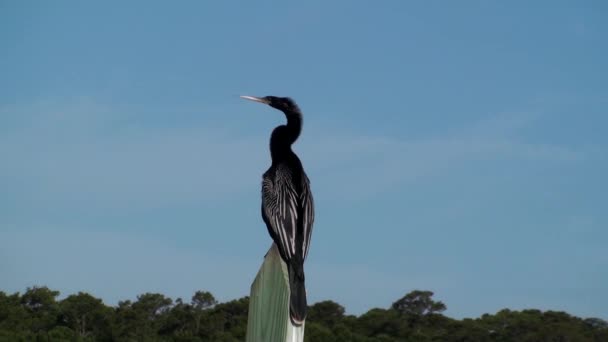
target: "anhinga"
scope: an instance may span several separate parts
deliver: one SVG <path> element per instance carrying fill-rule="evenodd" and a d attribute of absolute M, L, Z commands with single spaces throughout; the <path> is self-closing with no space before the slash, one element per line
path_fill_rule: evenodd
<path fill-rule="evenodd" d="M 287 124 L 276 127 L 271 134 L 270 143 L 270 150 L 272 161 L 270 168 L 263 174 L 262 189 L 262 201 L 261 212 L 269 233 L 277 246 L 281 256 L 287 265 L 289 275 L 290 293 L 290 316 L 293 323 L 299 326 L 306 319 L 307 305 L 305 287 L 304 262 L 308 253 L 314 218 L 314 205 L 309 180 L 297 155 L 290 148 L 300 135 L 302 126 L 302 112 L 291 98 L 270 96 L 263 97 L 241 96 L 246 99 L 266 104 L 283 112 L 287 119 Z"/>

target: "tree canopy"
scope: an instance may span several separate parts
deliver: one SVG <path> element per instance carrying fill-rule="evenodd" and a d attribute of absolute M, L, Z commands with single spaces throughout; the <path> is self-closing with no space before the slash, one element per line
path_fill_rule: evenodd
<path fill-rule="evenodd" d="M 80 292 L 58 300 L 59 292 L 43 286 L 27 288 L 24 293 L 6 294 L 0 290 L 0 342 L 17 341 L 160 341 L 199 342 L 210 341 L 229 342 L 245 340 L 249 299 L 245 297 L 219 304 L 211 293 L 204 291 L 195 291 L 189 304 L 178 298 L 174 300 L 159 293 L 145 293 L 138 296 L 135 301 L 121 301 L 115 306 L 109 306 L 91 294 Z M 608 341 L 608 322 L 597 317 L 579 318 L 563 312 L 533 310 L 515 311 L 504 309 L 494 314 L 485 314 L 478 318 L 457 320 L 443 315 L 446 305 L 433 299 L 433 291 L 413 290 L 396 301 L 388 308 L 374 308 L 359 316 L 347 315 L 343 306 L 330 300 L 321 301 L 310 306 L 306 324 L 305 341 L 326 342 L 460 341 Z"/>
<path fill-rule="evenodd" d="M 414 290 L 392 304 L 392 309 L 393 309 L 402 314 L 418 315 L 419 316 L 442 312 L 446 310 L 446 305 L 439 301 L 437 302 L 432 299 L 433 293 L 432 291 L 426 291 Z"/>

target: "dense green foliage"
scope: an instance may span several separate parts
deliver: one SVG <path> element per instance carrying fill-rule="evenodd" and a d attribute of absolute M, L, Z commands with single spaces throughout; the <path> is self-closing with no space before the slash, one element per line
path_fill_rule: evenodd
<path fill-rule="evenodd" d="M 248 305 L 247 297 L 219 304 L 210 292 L 197 291 L 188 304 L 179 299 L 173 300 L 157 293 L 146 293 L 138 296 L 136 301 L 120 301 L 116 307 L 106 306 L 101 300 L 86 293 L 80 293 L 58 300 L 59 292 L 45 287 L 31 287 L 22 294 L 17 293 L 10 295 L 0 291 L 0 341 L 225 341 L 244 341 L 246 332 Z M 531 310 L 515 311 L 504 309 L 493 315 L 486 314 L 476 319 L 455 320 L 441 314 L 446 308 L 445 304 L 432 299 L 433 293 L 429 291 L 412 291 L 386 309 L 375 308 L 358 317 L 345 314 L 344 308 L 333 301 L 322 301 L 311 306 L 306 324 L 305 341 L 323 342 L 463 341 L 608 341 L 608 322 L 597 318 L 580 319 L 563 312 Z"/>

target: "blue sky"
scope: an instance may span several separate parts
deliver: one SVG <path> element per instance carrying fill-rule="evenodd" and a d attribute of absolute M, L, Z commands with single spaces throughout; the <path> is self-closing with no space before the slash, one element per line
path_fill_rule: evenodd
<path fill-rule="evenodd" d="M 91 2 L 0 2 L 0 159 L 0 290 L 12 293 L 33 285 L 46 285 L 67 294 L 85 290 L 112 304 L 144 292 L 161 292 L 172 297 L 189 298 L 198 288 L 210 291 L 223 301 L 245 296 L 271 242 L 259 214 L 261 175 L 269 165 L 268 140 L 271 130 L 285 120 L 278 111 L 239 99 L 239 95 L 292 96 L 304 111 L 305 127 L 295 147 L 311 179 L 318 216 L 306 268 L 309 302 L 331 299 L 344 305 L 348 313 L 360 314 L 374 307 L 386 307 L 412 289 L 428 289 L 448 305 L 447 316 L 474 317 L 507 307 L 564 310 L 575 315 L 608 318 L 608 206 L 606 202 L 608 165 L 608 44 L 608 6 L 602 1 L 498 2 L 494 1 L 430 2 L 307 1 L 305 5 L 263 1 L 255 3 L 181 1 L 177 2 Z"/>

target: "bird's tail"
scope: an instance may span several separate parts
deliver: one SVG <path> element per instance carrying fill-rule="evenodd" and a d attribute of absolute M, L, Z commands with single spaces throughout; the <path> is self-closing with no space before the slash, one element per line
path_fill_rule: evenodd
<path fill-rule="evenodd" d="M 297 326 L 301 326 L 305 320 L 307 313 L 307 305 L 305 285 L 305 279 L 303 265 L 303 261 L 299 261 L 295 259 L 290 260 L 288 264 L 289 281 L 290 287 L 290 315 L 292 323 Z"/>

